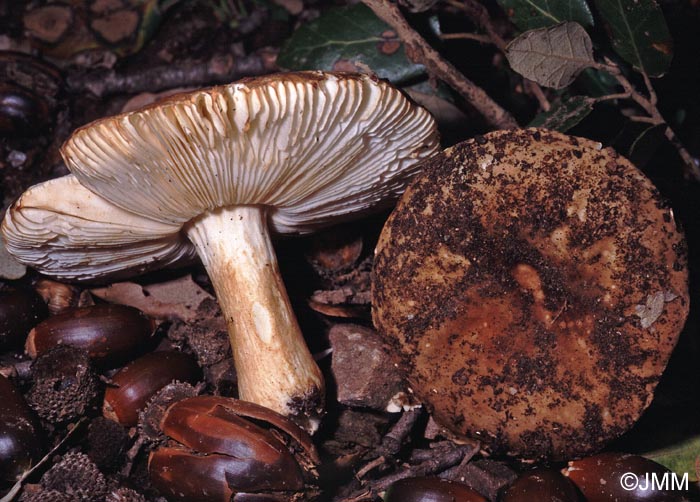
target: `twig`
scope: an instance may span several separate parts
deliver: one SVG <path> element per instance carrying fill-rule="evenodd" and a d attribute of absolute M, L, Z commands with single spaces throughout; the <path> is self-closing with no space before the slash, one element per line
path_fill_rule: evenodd
<path fill-rule="evenodd" d="M 605 101 L 621 99 L 631 99 L 631 94 L 626 92 L 624 93 L 611 94 L 594 98 L 592 98 L 596 103 Z"/>
<path fill-rule="evenodd" d="M 0 375 L 1 375 L 7 378 L 16 378 L 20 380 L 29 380 L 31 376 L 31 366 L 34 361 L 28 360 L 30 361 L 21 361 L 10 365 L 4 366 L 0 366 Z"/>
<path fill-rule="evenodd" d="M 493 44 L 493 42 L 489 36 L 480 34 L 464 32 L 462 33 L 455 33 L 443 34 L 439 37 L 444 40 L 465 39 L 474 40 L 479 42 L 483 44 Z"/>
<path fill-rule="evenodd" d="M 630 121 L 634 122 L 645 123 L 653 125 L 659 125 L 659 123 L 653 118 L 645 116 L 634 115 L 628 117 Z"/>
<path fill-rule="evenodd" d="M 229 82 L 247 76 L 252 76 L 270 73 L 276 70 L 275 61 L 276 55 L 269 51 L 261 51 L 248 55 L 239 57 L 228 55 L 215 57 L 208 61 L 202 62 L 184 61 L 119 73 L 113 70 L 97 70 L 89 73 L 70 76 L 67 80 L 68 88 L 75 93 L 82 93 L 88 91 L 98 97 L 116 94 L 132 94 L 147 91 L 154 92 L 179 87 L 198 86 Z"/>
<path fill-rule="evenodd" d="M 594 68 L 608 73 L 615 77 L 627 96 L 646 112 L 649 117 L 639 116 L 629 117 L 632 121 L 665 126 L 664 133 L 667 139 L 677 151 L 683 162 L 685 176 L 696 181 L 700 181 L 700 167 L 681 142 L 673 130 L 664 119 L 657 107 L 658 98 L 649 77 L 645 72 L 641 72 L 648 93 L 648 97 L 640 93 L 632 84 L 613 61 L 606 58 L 605 63 L 595 63 L 590 66 Z"/>
<path fill-rule="evenodd" d="M 429 476 L 443 471 L 458 464 L 466 457 L 473 454 L 479 449 L 475 449 L 471 446 L 455 445 L 455 448 L 436 452 L 432 458 L 419 464 L 406 466 L 397 472 L 379 479 L 367 482 L 367 485 L 361 489 L 356 491 L 349 495 L 335 500 L 338 502 L 358 502 L 362 500 L 371 500 L 379 493 L 385 490 L 392 484 L 397 481 L 410 477 L 423 476 Z"/>
<path fill-rule="evenodd" d="M 528 89 L 537 100 L 540 106 L 544 112 L 548 112 L 551 108 L 551 103 L 550 103 L 540 85 L 533 81 L 523 77 L 523 82 L 526 89 Z"/>
<path fill-rule="evenodd" d="M 488 12 L 484 6 L 475 0 L 467 0 L 460 2 L 453 0 L 448 0 L 449 4 L 465 12 L 472 22 L 485 31 L 491 42 L 502 52 L 506 51 L 507 43 L 495 29 Z"/>
<path fill-rule="evenodd" d="M 360 481 L 365 475 L 371 471 L 376 467 L 386 464 L 386 459 L 384 456 L 380 456 L 364 465 L 361 469 L 360 468 L 354 476 Z"/>
<path fill-rule="evenodd" d="M 422 408 L 416 408 L 411 410 L 404 412 L 400 418 L 383 438 L 381 444 L 378 449 L 380 454 L 384 456 L 393 456 L 398 454 L 406 437 L 410 434 L 419 417 L 422 415 Z"/>
<path fill-rule="evenodd" d="M 485 119 L 492 126 L 505 129 L 518 127 L 517 121 L 504 109 L 494 101 L 480 88 L 463 75 L 454 65 L 442 58 L 440 54 L 426 42 L 424 38 L 410 26 L 401 13 L 397 5 L 387 0 L 361 0 L 381 19 L 392 27 L 405 44 L 406 53 L 412 61 L 422 63 L 431 74 L 448 84 L 465 98 Z"/>

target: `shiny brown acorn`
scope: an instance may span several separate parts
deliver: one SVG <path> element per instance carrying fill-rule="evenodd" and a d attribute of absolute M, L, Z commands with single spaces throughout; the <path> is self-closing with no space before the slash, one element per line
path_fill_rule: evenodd
<path fill-rule="evenodd" d="M 34 136 L 48 127 L 51 120 L 49 106 L 42 98 L 27 90 L 15 85 L 0 82 L 0 134 L 7 136 Z"/>
<path fill-rule="evenodd" d="M 308 434 L 288 419 L 262 406 L 239 400 L 217 396 L 198 396 L 179 401 L 168 408 L 161 421 L 161 429 L 170 438 L 168 442 L 150 454 L 148 468 L 152 484 L 169 499 L 186 502 L 205 501 L 306 501 L 315 491 L 316 472 L 315 467 L 319 461 L 318 455 Z"/>
<path fill-rule="evenodd" d="M 0 488 L 13 484 L 23 472 L 32 466 L 41 458 L 43 450 L 41 438 L 42 434 L 38 421 L 20 393 L 15 387 L 10 380 L 0 374 Z"/>
<path fill-rule="evenodd" d="M 112 368 L 120 366 L 138 355 L 147 348 L 156 323 L 137 309 L 123 305 L 99 304 L 91 306 L 71 309 L 47 319 L 31 330 L 25 344 L 25 350 L 32 359 L 58 345 L 68 345 L 86 350 L 90 358 L 97 366 Z"/>
<path fill-rule="evenodd" d="M 5 350 L 20 345 L 32 328 L 48 315 L 47 307 L 39 295 L 30 289 L 7 287 L 0 287 L 0 350 Z"/>
<path fill-rule="evenodd" d="M 675 478 L 670 470 L 652 460 L 636 455 L 612 452 L 608 452 L 568 462 L 569 466 L 562 471 L 579 489 L 587 502 L 605 502 L 609 501 L 630 502 L 679 502 L 688 500 L 687 493 L 677 485 L 682 482 L 682 477 Z M 660 482 L 665 486 L 659 486 Z M 653 479 L 657 480 L 654 484 Z"/>
<path fill-rule="evenodd" d="M 400 480 L 392 484 L 386 492 L 385 502 L 485 502 L 488 500 L 480 494 L 464 484 L 435 477 L 414 477 Z"/>
<path fill-rule="evenodd" d="M 138 413 L 153 395 L 173 380 L 191 383 L 197 382 L 201 377 L 201 371 L 194 359 L 190 355 L 174 351 L 162 351 L 147 354 L 133 361 L 114 374 L 111 380 L 111 385 L 105 391 L 102 415 L 125 426 L 132 426 L 136 424 L 138 419 Z"/>
<path fill-rule="evenodd" d="M 34 56 L 14 51 L 0 51 L 0 137 L 35 137 L 50 127 L 54 122 L 54 117 L 57 106 L 57 100 L 63 87 L 63 81 L 60 71 L 52 65 Z"/>
<path fill-rule="evenodd" d="M 559 471 L 544 469 L 537 469 L 521 474 L 505 491 L 499 500 L 501 502 L 529 502 L 533 501 L 546 502 L 581 502 L 582 499 L 576 487 L 565 477 Z"/>

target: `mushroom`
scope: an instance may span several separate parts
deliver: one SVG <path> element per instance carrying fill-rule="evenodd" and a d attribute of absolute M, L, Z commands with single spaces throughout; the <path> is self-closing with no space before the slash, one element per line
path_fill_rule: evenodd
<path fill-rule="evenodd" d="M 366 75 L 302 72 L 271 75 L 180 95 L 134 112 L 99 120 L 77 130 L 62 147 L 62 156 L 72 174 L 29 188 L 8 211 L 1 229 L 9 251 L 24 263 L 48 275 L 70 280 L 122 277 L 200 257 L 209 274 L 228 325 L 239 381 L 240 398 L 297 418 L 311 429 L 322 410 L 323 378 L 305 344 L 282 282 L 268 230 L 281 234 L 304 233 L 394 202 L 416 170 L 417 162 L 436 152 L 440 143 L 432 117 L 390 85 Z"/>
<path fill-rule="evenodd" d="M 630 428 L 652 400 L 653 393 L 686 320 L 689 304 L 686 246 L 671 211 L 650 181 L 626 159 L 592 141 L 543 130 L 498 131 L 459 144 L 423 163 L 423 173 L 412 182 L 384 227 L 377 246 L 373 274 L 373 319 L 378 329 L 405 358 L 412 389 L 433 410 L 435 421 L 458 435 L 475 438 L 495 453 L 530 458 L 566 459 L 591 453 Z"/>

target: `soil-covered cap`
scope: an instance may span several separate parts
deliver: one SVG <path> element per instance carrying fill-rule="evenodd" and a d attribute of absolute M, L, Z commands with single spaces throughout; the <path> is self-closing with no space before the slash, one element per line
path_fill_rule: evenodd
<path fill-rule="evenodd" d="M 424 163 L 424 173 L 410 185 L 382 232 L 376 254 L 373 289 L 374 323 L 405 357 L 413 390 L 433 408 L 436 420 L 458 434 L 480 439 L 491 451 L 525 457 L 563 459 L 592 452 L 630 428 L 647 407 L 684 324 L 689 306 L 686 246 L 672 213 L 650 181 L 626 159 L 594 142 L 544 130 L 498 131 L 460 144 Z"/>

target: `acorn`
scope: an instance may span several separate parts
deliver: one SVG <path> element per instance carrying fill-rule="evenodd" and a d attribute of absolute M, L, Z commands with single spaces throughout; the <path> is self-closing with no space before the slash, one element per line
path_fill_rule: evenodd
<path fill-rule="evenodd" d="M 42 99 L 31 92 L 18 86 L 0 82 L 0 133 L 9 136 L 34 136 L 46 128 L 50 121 L 50 114 L 48 104 Z"/>
<path fill-rule="evenodd" d="M 21 344 L 29 332 L 35 325 L 48 316 L 48 310 L 46 305 L 38 294 L 31 289 L 10 287 L 2 285 L 0 289 L 0 351 L 8 350 Z"/>
<path fill-rule="evenodd" d="M 393 483 L 386 492 L 384 502 L 487 502 L 487 499 L 480 494 L 464 484 L 435 477 L 414 477 L 403 479 Z"/>
<path fill-rule="evenodd" d="M 505 491 L 499 500 L 502 502 L 528 502 L 532 501 L 547 502 L 581 502 L 582 500 L 578 491 L 571 481 L 566 478 L 558 471 L 546 469 L 536 469 L 531 471 L 521 474 Z"/>
<path fill-rule="evenodd" d="M 84 350 L 68 346 L 58 346 L 42 355 L 32 364 L 33 384 L 27 395 L 27 400 L 31 408 L 44 420 L 53 424 L 64 424 L 84 415 L 97 396 L 98 390 L 98 379 L 91 365 L 87 354 Z"/>
<path fill-rule="evenodd" d="M 227 502 L 231 500 L 297 501 L 308 500 L 316 493 L 318 455 L 308 434 L 287 418 L 259 405 L 234 399 L 217 396 L 199 396 L 182 400 L 170 406 L 161 421 L 161 428 L 170 439 L 167 444 L 152 452 L 149 457 L 148 470 L 153 485 L 167 498 L 184 502 L 192 502 L 201 500 Z"/>
<path fill-rule="evenodd" d="M 35 137 L 53 124 L 57 98 L 61 91 L 63 85 L 63 81 L 59 71 L 51 65 L 35 57 L 13 51 L 0 51 L 0 136 Z"/>
<path fill-rule="evenodd" d="M 578 487 L 587 502 L 603 502 L 613 500 L 623 502 L 679 502 L 687 500 L 687 483 L 683 486 L 681 477 L 678 477 L 667 468 L 653 461 L 638 455 L 612 452 L 608 452 L 568 462 L 568 467 L 561 472 L 566 476 Z"/>
<path fill-rule="evenodd" d="M 103 407 L 103 415 L 108 418 L 117 422 L 124 426 L 132 426 L 137 423 L 139 411 L 144 408 L 150 398 L 162 388 L 174 380 L 183 382 L 196 383 L 201 377 L 201 371 L 192 356 L 177 351 L 162 351 L 147 354 L 133 361 L 113 375 L 111 380 L 112 386 L 108 387 L 105 392 Z"/>
<path fill-rule="evenodd" d="M 34 287 L 37 292 L 43 299 L 46 304 L 51 315 L 56 315 L 62 313 L 68 309 L 80 306 L 82 291 L 76 286 L 60 282 L 45 278 L 41 278 L 34 283 Z"/>
<path fill-rule="evenodd" d="M 59 345 L 68 345 L 85 350 L 95 365 L 105 368 L 118 367 L 137 356 L 148 346 L 156 326 L 155 322 L 133 307 L 113 304 L 99 304 L 85 307 L 69 309 L 42 322 L 31 330 L 26 341 L 25 350 L 30 357 L 34 358 L 50 349 Z"/>
<path fill-rule="evenodd" d="M 13 484 L 21 475 L 41 458 L 43 451 L 41 430 L 38 421 L 19 391 L 15 387 L 10 380 L 0 374 L 0 488 Z"/>

